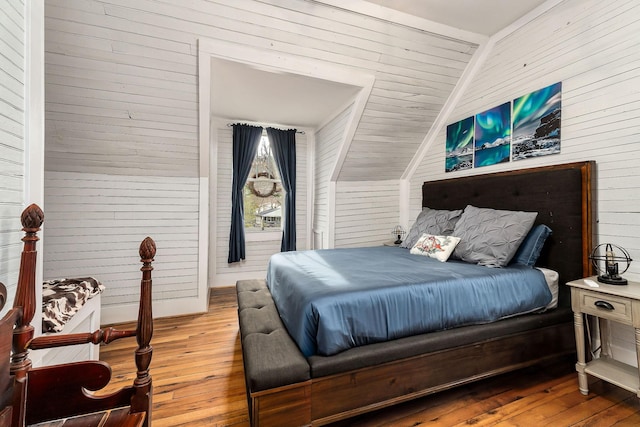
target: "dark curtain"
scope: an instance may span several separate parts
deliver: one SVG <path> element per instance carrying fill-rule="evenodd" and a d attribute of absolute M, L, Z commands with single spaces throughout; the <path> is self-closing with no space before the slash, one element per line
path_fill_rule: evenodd
<path fill-rule="evenodd" d="M 283 252 L 296 250 L 296 220 L 295 216 L 296 206 L 295 202 L 296 174 L 296 155 L 295 140 L 296 130 L 280 130 L 272 128 L 267 128 L 267 133 L 275 162 L 280 174 L 282 185 L 285 192 L 285 208 L 283 211 L 283 235 L 281 245 L 281 251 Z"/>
<path fill-rule="evenodd" d="M 243 196 L 243 189 L 246 183 L 262 134 L 264 128 L 240 124 L 233 124 L 233 165 L 232 198 L 231 231 L 230 229 L 228 264 L 245 259 L 244 211 Z"/>

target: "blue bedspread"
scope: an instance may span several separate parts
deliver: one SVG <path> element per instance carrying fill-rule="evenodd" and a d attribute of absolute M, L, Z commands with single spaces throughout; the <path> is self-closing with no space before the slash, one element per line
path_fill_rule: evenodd
<path fill-rule="evenodd" d="M 286 252 L 273 255 L 268 266 L 267 283 L 283 322 L 305 356 L 316 354 L 328 356 L 352 347 L 379 342 L 422 333 L 466 325 L 491 322 L 507 317 L 540 309 L 550 302 L 551 295 L 542 272 L 530 267 L 515 265 L 504 268 L 490 268 L 452 260 L 443 263 L 431 258 L 410 254 L 408 249 L 382 246 L 377 247 Z"/>

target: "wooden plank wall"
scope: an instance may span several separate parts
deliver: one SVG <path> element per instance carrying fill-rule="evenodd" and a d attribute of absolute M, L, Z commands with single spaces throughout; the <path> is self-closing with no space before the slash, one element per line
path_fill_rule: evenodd
<path fill-rule="evenodd" d="M 329 248 L 331 243 L 329 242 L 331 213 L 329 212 L 330 196 L 329 184 L 331 176 L 336 160 L 340 145 L 342 144 L 345 130 L 353 105 L 352 104 L 339 114 L 332 120 L 316 132 L 315 168 L 314 185 L 314 199 L 313 228 L 316 233 L 320 233 L 322 237 L 322 246 L 317 248 Z"/>
<path fill-rule="evenodd" d="M 353 106 L 350 106 L 316 133 L 316 152 L 315 161 L 316 167 L 314 195 L 314 232 L 322 234 L 322 248 L 337 247 L 376 246 L 391 239 L 390 231 L 397 224 L 399 213 L 399 180 L 371 181 L 348 181 L 338 180 L 334 195 L 330 194 L 330 178 L 336 159 L 338 148 L 342 141 L 347 119 Z M 334 227 L 334 241 L 330 242 L 330 234 L 331 220 Z M 335 206 L 335 212 L 328 211 L 332 202 Z"/>
<path fill-rule="evenodd" d="M 390 235 L 398 220 L 399 192 L 399 180 L 390 180 L 388 181 L 379 181 L 359 182 L 339 181 L 337 185 L 336 206 L 336 216 L 335 247 L 378 246 L 389 240 L 394 240 L 398 237 Z"/>
<path fill-rule="evenodd" d="M 362 121 L 351 149 L 360 153 L 347 156 L 349 166 L 342 170 L 346 179 L 355 181 L 381 179 L 387 174 L 399 176 L 415 149 L 416 142 L 407 140 L 409 135 L 424 134 L 476 48 L 476 43 L 439 36 L 433 33 L 306 0 L 285 0 L 276 2 L 221 0 L 138 0 L 134 2 L 127 0 L 47 0 L 45 4 L 46 120 L 46 148 L 45 171 L 67 178 L 71 172 L 80 187 L 97 179 L 107 188 L 111 176 L 123 176 L 134 184 L 137 176 L 155 177 L 157 185 L 168 189 L 181 178 L 195 179 L 209 172 L 199 171 L 198 142 L 197 44 L 199 38 L 218 40 L 295 56 L 303 60 L 321 61 L 375 74 L 376 81 Z M 82 202 L 68 194 L 66 210 L 61 205 L 48 215 L 49 224 L 62 224 L 65 219 L 62 212 L 75 210 Z M 135 284 L 129 283 L 115 295 L 104 295 L 104 314 L 127 294 L 135 294 Z M 366 167 L 358 158 L 369 155 L 373 146 L 386 153 L 384 164 L 376 163 L 379 170 Z M 223 239 L 210 242 L 216 246 L 216 259 L 210 261 L 221 271 L 227 270 Z M 275 247 L 272 241 L 251 248 L 251 258 L 264 267 L 264 255 Z M 142 200 L 131 197 L 126 206 L 118 204 L 117 209 L 126 212 L 141 211 Z M 185 278 L 196 278 L 196 269 L 189 259 L 181 267 Z M 45 271 L 60 271 L 57 260 L 45 258 Z M 197 214 L 195 198 L 184 202 L 194 209 L 184 213 L 190 221 Z M 161 219 L 146 218 L 146 226 L 152 230 L 164 225 Z M 177 252 L 180 246 L 162 247 L 158 254 Z M 218 237 L 227 234 L 226 224 L 219 223 Z M 98 197 L 102 189 L 99 185 L 89 196 Z M 111 265 L 115 270 L 124 270 L 128 265 Z M 189 237 L 198 230 L 194 221 Z M 160 298 L 172 298 L 170 292 Z"/>
<path fill-rule="evenodd" d="M 215 184 L 217 188 L 217 198 L 216 205 L 217 223 L 210 226 L 215 229 L 215 238 L 210 244 L 215 246 L 215 272 L 213 286 L 225 285 L 229 286 L 234 284 L 240 278 L 264 278 L 270 256 L 280 251 L 282 232 L 266 231 L 250 231 L 245 233 L 246 247 L 246 260 L 238 263 L 228 264 L 229 237 L 231 221 L 232 150 L 233 146 L 232 138 L 233 134 L 231 127 L 224 126 L 216 128 L 218 142 L 217 149 L 217 175 Z M 309 216 L 307 210 L 307 200 L 309 196 L 307 190 L 307 182 L 309 178 L 307 163 L 307 138 L 306 134 L 297 133 L 296 139 L 296 244 L 298 249 L 307 249 L 309 244 L 306 233 Z"/>
<path fill-rule="evenodd" d="M 194 36 L 163 28 L 161 22 L 154 26 L 152 12 L 136 9 L 129 9 L 116 1 L 109 4 L 87 0 L 72 2 L 61 0 L 48 0 L 45 7 L 46 115 L 46 170 L 51 171 L 133 175 L 178 176 L 198 177 L 196 49 Z"/>
<path fill-rule="evenodd" d="M 636 195 L 640 187 L 640 53 L 636 42 L 640 31 L 640 3 L 623 0 L 600 1 L 594 0 L 569 0 L 561 3 L 534 21 L 499 41 L 447 122 L 451 123 L 553 83 L 562 81 L 562 142 L 560 154 L 453 173 L 444 173 L 445 128 L 430 148 L 411 183 L 411 217 L 415 218 L 420 206 L 420 186 L 422 181 L 584 160 L 595 160 L 597 164 L 597 220 L 595 242 L 611 242 L 626 248 L 634 259 L 640 258 L 640 200 Z M 640 280 L 640 263 L 634 261 L 625 276 L 631 280 Z M 621 347 L 633 348 L 633 337 L 628 335 L 629 342 Z M 631 356 L 629 363 L 636 364 Z"/>
<path fill-rule="evenodd" d="M 198 179 L 186 177 L 173 177 L 171 183 L 160 177 L 93 174 L 48 171 L 45 175 L 45 203 L 44 254 L 45 262 L 43 275 L 45 279 L 92 276 L 98 278 L 107 288 L 102 296 L 104 305 L 120 306 L 136 302 L 139 298 L 140 265 L 138 250 L 140 242 L 147 236 L 151 236 L 159 249 L 154 264 L 154 297 L 162 301 L 197 296 L 198 216 Z"/>
<path fill-rule="evenodd" d="M 0 0 L 0 255 L 0 281 L 7 286 L 9 302 L 5 305 L 5 312 L 11 306 L 14 298 L 19 268 L 20 254 L 22 248 L 20 215 L 24 206 L 25 141 L 25 5 L 23 0 Z"/>
<path fill-rule="evenodd" d="M 141 174 L 157 175 L 161 167 L 163 176 L 193 174 L 196 169 L 197 93 L 196 88 L 197 40 L 201 37 L 292 54 L 304 60 L 321 61 L 375 74 L 376 80 L 341 175 L 348 180 L 395 179 L 404 169 L 475 51 L 477 44 L 398 24 L 306 0 L 287 0 L 273 4 L 261 1 L 143 0 L 132 2 L 125 0 L 47 0 L 46 7 L 47 115 L 48 119 L 47 170 L 82 170 L 92 173 L 126 173 L 133 168 Z M 371 152 L 381 152 L 380 158 L 371 158 Z M 371 172 L 370 161 L 376 164 L 376 173 Z"/>

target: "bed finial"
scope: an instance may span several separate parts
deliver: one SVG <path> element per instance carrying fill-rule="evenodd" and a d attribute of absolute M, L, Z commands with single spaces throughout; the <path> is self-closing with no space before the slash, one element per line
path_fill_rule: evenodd
<path fill-rule="evenodd" d="M 13 307 L 21 309 L 13 333 L 11 364 L 11 373 L 16 375 L 17 380 L 22 380 L 26 375 L 27 370 L 31 367 L 27 346 L 34 335 L 34 328 L 31 324 L 37 307 L 35 295 L 35 286 L 37 252 L 36 244 L 39 239 L 37 234 L 44 220 L 44 213 L 38 205 L 32 203 L 21 213 L 21 221 L 25 234 L 22 240 L 24 242 L 21 256 L 20 267 Z"/>
<path fill-rule="evenodd" d="M 152 356 L 152 347 L 150 343 L 153 333 L 152 296 L 152 283 L 151 272 L 153 269 L 152 263 L 156 253 L 156 246 L 154 241 L 151 237 L 147 237 L 140 244 L 139 253 L 143 265 L 140 270 L 142 271 L 142 277 L 140 291 L 140 299 L 138 315 L 138 327 L 136 331 L 136 336 L 138 347 L 135 352 L 135 361 L 137 369 L 136 379 L 133 381 L 136 388 L 135 394 L 132 398 L 131 405 L 132 410 L 142 411 L 151 405 L 150 401 L 152 382 L 149 372 L 149 367 Z"/>
<path fill-rule="evenodd" d="M 156 252 L 156 246 L 154 241 L 151 237 L 147 237 L 140 243 L 139 254 L 142 262 L 151 262 L 155 256 Z"/>
<path fill-rule="evenodd" d="M 44 220 L 44 214 L 40 207 L 36 204 L 30 204 L 22 213 L 21 218 L 21 222 L 23 227 L 23 231 L 33 233 L 37 232 L 40 228 Z"/>

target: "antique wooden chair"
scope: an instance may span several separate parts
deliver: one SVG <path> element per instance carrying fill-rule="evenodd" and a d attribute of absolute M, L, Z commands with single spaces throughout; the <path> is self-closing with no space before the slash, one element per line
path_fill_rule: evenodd
<path fill-rule="evenodd" d="M 12 307 L 0 321 L 0 427 L 11 427 L 14 410 L 14 389 L 15 377 L 10 374 L 10 360 L 12 337 L 12 331 L 19 313 L 20 312 Z M 6 287 L 0 282 L 0 311 L 2 310 L 7 300 L 7 294 Z M 19 411 L 19 408 L 15 410 Z"/>
<path fill-rule="evenodd" d="M 149 370 L 152 354 L 151 341 L 153 330 L 151 287 L 152 262 L 156 251 L 154 242 L 149 236 L 141 242 L 139 253 L 143 264 L 138 319 L 136 330 L 120 331 L 110 328 L 100 329 L 92 333 L 83 333 L 34 337 L 34 329 L 31 324 L 35 311 L 35 274 L 37 233 L 44 219 L 43 211 L 35 204 L 24 209 L 21 219 L 25 236 L 15 300 L 13 308 L 3 319 L 14 325 L 12 337 L 12 352 L 8 372 L 3 359 L 0 383 L 0 392 L 7 389 L 12 396 L 12 403 L 5 403 L 5 395 L 0 403 L 13 408 L 7 410 L 12 418 L 11 426 L 16 427 L 36 425 L 53 427 L 63 425 L 67 427 L 80 426 L 149 426 L 151 422 L 152 382 Z M 138 348 L 134 351 L 137 374 L 133 384 L 108 395 L 93 394 L 107 385 L 111 378 L 111 367 L 103 361 L 85 361 L 33 368 L 28 351 L 71 345 L 91 343 L 97 345 L 101 343 L 107 344 L 117 339 L 133 336 L 137 338 Z M 4 329 L 3 331 L 2 356 L 6 356 Z M 6 426 L 0 422 L 0 427 Z"/>

